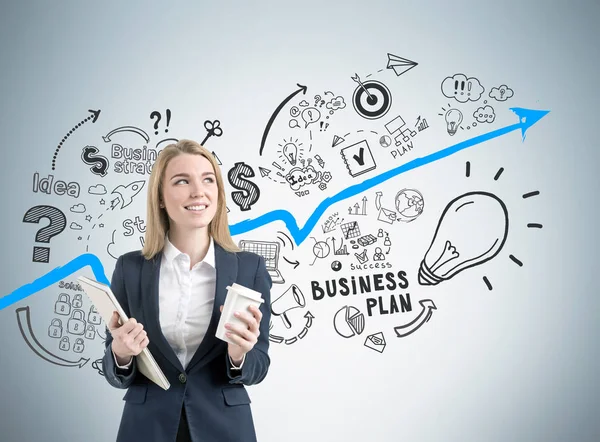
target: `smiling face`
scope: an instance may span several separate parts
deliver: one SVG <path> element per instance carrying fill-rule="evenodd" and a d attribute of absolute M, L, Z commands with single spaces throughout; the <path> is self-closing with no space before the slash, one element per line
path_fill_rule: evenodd
<path fill-rule="evenodd" d="M 171 228 L 189 230 L 207 227 L 212 220 L 216 212 L 218 203 L 218 187 L 213 167 L 207 158 L 201 155 L 183 153 L 172 158 L 166 168 L 163 179 L 162 194 L 164 208 L 169 216 Z"/>

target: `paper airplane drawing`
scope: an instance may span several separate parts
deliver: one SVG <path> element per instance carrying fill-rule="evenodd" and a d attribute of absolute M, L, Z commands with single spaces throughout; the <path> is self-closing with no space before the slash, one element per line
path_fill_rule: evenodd
<path fill-rule="evenodd" d="M 388 60 L 387 69 L 393 69 L 397 76 L 399 76 L 418 65 L 416 62 L 388 53 Z"/>

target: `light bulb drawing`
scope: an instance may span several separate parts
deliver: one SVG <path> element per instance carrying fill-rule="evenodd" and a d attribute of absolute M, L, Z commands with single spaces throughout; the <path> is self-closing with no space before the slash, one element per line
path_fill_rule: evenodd
<path fill-rule="evenodd" d="M 298 139 L 294 140 L 293 141 L 291 137 L 289 140 L 283 140 L 283 147 L 281 144 L 277 144 L 282 147 L 280 153 L 282 153 L 288 163 L 292 166 L 296 166 L 297 162 L 300 160 L 302 148 L 299 146 L 302 146 L 302 143 L 298 143 Z"/>
<path fill-rule="evenodd" d="M 507 237 L 509 224 L 507 208 L 503 202 L 493 194 L 485 192 L 469 192 L 454 199 L 445 208 L 441 216 L 432 241 L 421 263 L 418 274 L 418 280 L 421 285 L 435 285 L 452 277 L 465 269 L 479 265 L 494 258 L 504 246 Z"/>
<path fill-rule="evenodd" d="M 453 136 L 456 132 L 459 127 L 461 122 L 462 122 L 463 116 L 461 111 L 453 108 L 448 110 L 445 115 L 445 119 L 447 126 L 447 131 L 449 135 Z"/>
<path fill-rule="evenodd" d="M 283 149 L 283 153 L 286 158 L 291 165 L 294 166 L 296 165 L 297 157 L 297 146 L 292 143 L 288 143 L 284 145 Z"/>

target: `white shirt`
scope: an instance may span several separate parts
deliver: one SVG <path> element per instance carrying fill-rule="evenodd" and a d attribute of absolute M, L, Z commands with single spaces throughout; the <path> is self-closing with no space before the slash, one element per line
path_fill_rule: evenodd
<path fill-rule="evenodd" d="M 209 247 L 205 258 L 190 269 L 190 257 L 176 248 L 169 240 L 166 234 L 159 277 L 159 320 L 162 332 L 184 368 L 186 368 L 205 336 L 211 319 L 214 305 L 216 278 L 215 255 L 213 239 L 209 238 Z M 119 368 L 129 368 L 132 359 L 125 366 L 118 365 L 115 356 L 115 362 Z M 242 368 L 244 357 L 240 366 L 235 366 L 230 359 L 233 368 Z"/>

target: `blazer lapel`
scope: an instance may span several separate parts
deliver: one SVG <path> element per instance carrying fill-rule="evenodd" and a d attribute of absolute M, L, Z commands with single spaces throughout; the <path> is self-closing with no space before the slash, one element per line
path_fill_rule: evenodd
<path fill-rule="evenodd" d="M 141 276 L 141 290 L 142 296 L 145 296 L 148 301 L 148 311 L 143 313 L 147 323 L 143 323 L 149 335 L 153 337 L 150 341 L 150 345 L 154 345 L 162 354 L 168 360 L 180 371 L 184 370 L 179 360 L 161 330 L 159 315 L 159 284 L 160 268 L 162 253 L 158 253 L 152 260 L 144 260 Z"/>
<path fill-rule="evenodd" d="M 227 290 L 226 287 L 232 284 L 236 281 L 238 269 L 238 265 L 237 258 L 234 253 L 225 250 L 214 241 L 216 276 L 215 294 L 213 309 L 210 323 L 204 338 L 196 352 L 192 358 L 186 370 L 188 371 L 205 357 L 215 345 L 221 343 L 226 345 L 226 343 L 215 337 L 217 327 L 220 317 L 220 306 L 224 304 Z"/>

